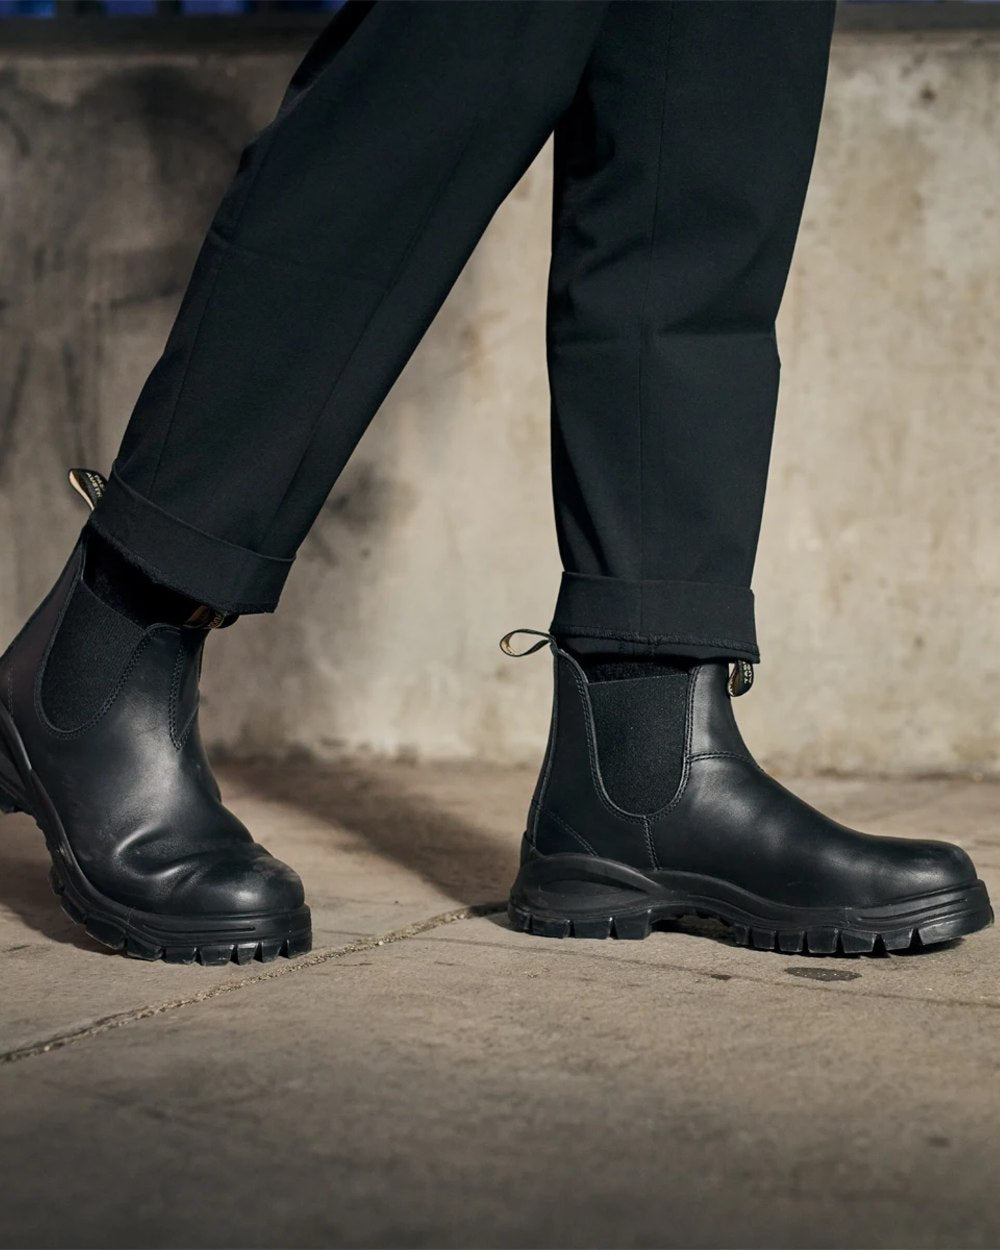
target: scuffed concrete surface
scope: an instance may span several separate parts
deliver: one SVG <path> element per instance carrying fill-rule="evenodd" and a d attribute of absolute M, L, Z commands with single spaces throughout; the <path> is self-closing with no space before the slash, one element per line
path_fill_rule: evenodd
<path fill-rule="evenodd" d="M 174 968 L 108 956 L 61 919 L 43 885 L 46 859 L 40 836 L 23 816 L 3 819 L 0 915 L 0 1107 L 0 1245 L 7 1247 L 695 1247 L 995 1247 L 999 1241 L 998 935 L 993 929 L 947 948 L 905 956 L 837 959 L 766 954 L 732 947 L 707 921 L 656 933 L 644 942 L 552 941 L 511 932 L 501 913 L 449 920 L 472 905 L 495 906 L 512 876 L 531 772 L 482 766 L 358 765 L 344 768 L 255 764 L 224 770 L 224 793 L 265 844 L 302 870 L 316 914 L 318 950 L 300 961 L 224 969 Z M 997 783 L 805 780 L 795 786 L 838 818 L 884 833 L 951 837 L 971 851 L 995 896 L 1000 888 Z"/>
<path fill-rule="evenodd" d="M 313 914 L 315 947 L 321 951 L 421 922 L 432 916 L 501 899 L 517 869 L 518 841 L 535 775 L 527 769 L 507 770 L 472 764 L 425 769 L 412 766 L 343 764 L 327 774 L 302 763 L 279 766 L 258 762 L 225 769 L 226 801 L 274 854 L 291 861 L 304 880 Z M 34 823 L 26 816 L 0 818 L 0 962 L 4 992 L 0 1049 L 36 1047 L 48 1037 L 84 1029 L 94 1014 L 110 1017 L 146 1001 L 151 990 L 169 1000 L 191 988 L 225 986 L 255 974 L 239 967 L 204 969 L 193 983 L 186 968 L 163 964 L 148 966 L 114 957 L 65 916 L 54 901 L 48 879 L 49 862 Z M 52 997 L 48 973 L 54 957 L 60 968 L 60 993 Z"/>
<path fill-rule="evenodd" d="M 876 35 L 838 38 L 814 178 L 780 329 L 785 378 L 756 590 L 765 667 L 741 710 L 751 743 L 771 763 L 793 770 L 996 772 L 1000 758 L 1000 660 L 995 638 L 1000 606 L 1000 431 L 996 413 L 1000 263 L 1000 38 Z M 545 663 L 502 659 L 495 640 L 509 628 L 548 621 L 559 574 L 549 499 L 543 320 L 550 180 L 546 151 L 508 198 L 334 492 L 302 550 L 277 617 L 247 621 L 212 643 L 207 666 L 206 730 L 214 742 L 244 753 L 303 749 L 327 758 L 362 751 L 517 761 L 536 757 L 546 734 L 549 685 Z M 63 478 L 67 464 L 108 465 L 140 385 L 162 345 L 202 232 L 244 140 L 270 116 L 298 50 L 267 55 L 0 56 L 0 586 L 0 635 L 9 636 L 54 578 L 83 517 Z"/>

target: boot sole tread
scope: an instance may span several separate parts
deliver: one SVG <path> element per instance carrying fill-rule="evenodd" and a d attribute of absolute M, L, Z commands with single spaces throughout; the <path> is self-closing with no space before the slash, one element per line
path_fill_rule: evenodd
<path fill-rule="evenodd" d="M 226 938 L 220 941 L 184 941 L 181 934 L 177 942 L 165 942 L 102 910 L 89 907 L 64 881 L 54 864 L 50 872 L 50 884 L 65 914 L 73 921 L 83 926 L 89 935 L 101 943 L 130 957 L 152 962 L 159 960 L 169 963 L 220 966 L 232 962 L 241 965 L 256 961 L 266 963 L 281 957 L 292 958 L 308 953 L 311 949 L 311 930 L 307 928 L 272 937 L 243 940 Z"/>
<path fill-rule="evenodd" d="M 566 938 L 642 940 L 649 936 L 661 922 L 675 920 L 694 915 L 724 922 L 734 945 L 764 952 L 845 956 L 896 953 L 946 943 L 988 927 L 994 919 L 990 907 L 970 910 L 930 920 L 927 924 L 911 928 L 881 931 L 828 928 L 777 929 L 740 923 L 723 914 L 681 907 L 653 908 L 624 917 L 612 916 L 582 919 L 541 915 L 510 903 L 507 916 L 516 931 L 549 938 Z"/>
<path fill-rule="evenodd" d="M 984 882 L 977 880 L 874 906 L 799 907 L 772 901 L 721 880 L 658 870 L 657 878 L 622 863 L 574 854 L 527 859 L 511 891 L 508 913 L 513 929 L 545 937 L 642 940 L 662 923 L 693 916 L 723 922 L 734 945 L 787 954 L 863 955 L 897 952 L 949 942 L 991 925 L 994 917 Z"/>

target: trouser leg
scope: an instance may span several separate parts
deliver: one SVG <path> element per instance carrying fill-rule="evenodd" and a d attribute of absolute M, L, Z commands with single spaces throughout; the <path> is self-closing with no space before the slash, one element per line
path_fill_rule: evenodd
<path fill-rule="evenodd" d="M 825 3 L 689 2 L 611 5 L 574 101 L 556 128 L 554 241 L 548 322 L 556 516 L 565 571 L 552 628 L 578 651 L 655 651 L 757 660 L 751 580 L 763 501 L 779 375 L 774 323 L 788 271 L 812 160 L 824 89 L 834 5 Z"/>
<path fill-rule="evenodd" d="M 208 234 L 166 348 L 142 392 L 92 525 L 150 576 L 190 596 L 231 612 L 273 609 L 296 550 L 354 446 L 439 307 L 496 208 L 531 161 L 572 99 L 606 9 L 602 3 L 429 3 L 349 3 L 307 55 L 274 121 L 250 144 Z"/>

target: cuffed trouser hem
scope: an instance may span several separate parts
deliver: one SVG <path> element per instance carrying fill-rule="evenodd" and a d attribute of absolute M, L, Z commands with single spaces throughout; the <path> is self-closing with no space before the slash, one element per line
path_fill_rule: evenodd
<path fill-rule="evenodd" d="M 293 560 L 264 555 L 206 533 L 167 512 L 131 488 L 112 470 L 106 490 L 88 521 L 91 527 L 154 581 L 225 613 L 258 613 L 274 611 Z"/>
<path fill-rule="evenodd" d="M 749 587 L 712 583 L 673 581 L 636 581 L 564 572 L 550 632 L 578 653 L 667 654 L 690 656 L 697 659 L 722 658 L 760 661 L 756 640 L 753 594 Z"/>

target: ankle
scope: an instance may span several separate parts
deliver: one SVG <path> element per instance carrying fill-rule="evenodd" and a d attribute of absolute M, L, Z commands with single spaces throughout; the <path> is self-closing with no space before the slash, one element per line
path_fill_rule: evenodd
<path fill-rule="evenodd" d="M 608 650 L 598 651 L 575 647 L 572 643 L 560 641 L 559 645 L 580 665 L 591 684 L 613 681 L 631 680 L 672 675 L 687 675 L 696 661 L 689 657 L 666 654 L 631 654 Z"/>
<path fill-rule="evenodd" d="M 83 580 L 91 591 L 106 605 L 122 616 L 143 628 L 156 624 L 180 625 L 185 623 L 200 606 L 197 602 L 174 590 L 156 582 L 92 528 L 87 534 Z"/>

